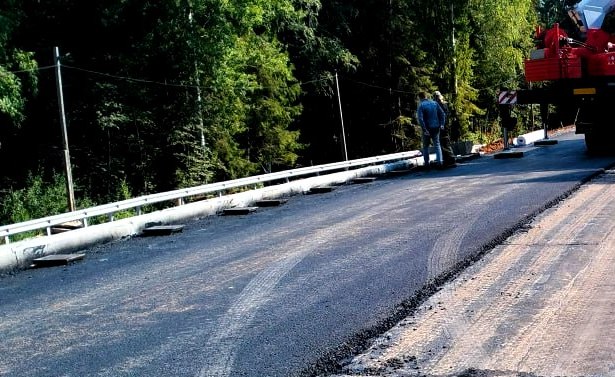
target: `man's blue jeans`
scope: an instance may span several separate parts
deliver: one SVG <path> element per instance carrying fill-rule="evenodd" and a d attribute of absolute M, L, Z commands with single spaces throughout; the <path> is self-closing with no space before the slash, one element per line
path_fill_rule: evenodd
<path fill-rule="evenodd" d="M 437 162 L 441 165 L 443 164 L 443 158 L 442 151 L 439 138 L 440 134 L 440 127 L 434 128 L 428 128 L 429 133 L 427 134 L 423 131 L 422 141 L 423 149 L 422 151 L 424 159 L 425 167 L 429 166 L 429 147 L 431 142 L 433 142 L 436 154 L 436 158 Z"/>

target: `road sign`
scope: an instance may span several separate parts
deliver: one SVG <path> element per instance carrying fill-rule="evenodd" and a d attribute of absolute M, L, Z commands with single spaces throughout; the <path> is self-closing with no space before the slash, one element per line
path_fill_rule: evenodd
<path fill-rule="evenodd" d="M 503 91 L 499 93 L 498 98 L 498 103 L 501 104 L 505 105 L 510 104 L 516 104 L 517 102 L 517 92 L 515 91 Z"/>

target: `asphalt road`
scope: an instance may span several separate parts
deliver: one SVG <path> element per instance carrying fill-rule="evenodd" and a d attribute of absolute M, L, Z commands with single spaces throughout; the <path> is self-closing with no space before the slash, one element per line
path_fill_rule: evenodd
<path fill-rule="evenodd" d="M 184 232 L 164 237 L 138 237 L 86 250 L 85 260 L 66 267 L 29 270 L 0 277 L 0 376 L 290 376 L 335 372 L 338 359 L 367 347 L 369 338 L 383 332 L 410 312 L 443 281 L 500 242 L 541 211 L 562 199 L 595 173 L 615 163 L 615 158 L 591 158 L 585 155 L 582 138 L 571 134 L 561 136 L 556 146 L 523 149 L 525 156 L 519 159 L 498 159 L 488 156 L 467 162 L 455 169 L 417 173 L 379 179 L 371 183 L 342 186 L 330 193 L 292 197 L 281 207 L 261 209 L 247 216 L 216 216 L 185 224 Z"/>
<path fill-rule="evenodd" d="M 442 287 L 410 315 L 375 340 L 367 350 L 352 358 L 343 368 L 343 372 L 330 377 L 434 377 L 438 376 L 493 377 L 534 377 L 615 376 L 615 328 L 612 323 L 615 310 L 615 183 L 615 169 L 610 169 L 585 184 L 569 197 L 545 211 Z"/>

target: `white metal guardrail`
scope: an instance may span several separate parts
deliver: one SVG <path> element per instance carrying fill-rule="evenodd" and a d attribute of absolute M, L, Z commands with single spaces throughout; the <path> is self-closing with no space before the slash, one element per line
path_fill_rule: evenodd
<path fill-rule="evenodd" d="M 335 171 L 359 168 L 363 166 L 380 164 L 415 158 L 422 155 L 418 150 L 393 154 L 307 167 L 243 178 L 229 181 L 203 185 L 190 188 L 181 189 L 129 199 L 118 202 L 102 205 L 66 213 L 9 225 L 0 226 L 0 237 L 4 238 L 5 244 L 10 244 L 10 236 L 25 232 L 46 229 L 47 235 L 51 235 L 51 228 L 61 224 L 79 221 L 84 227 L 88 227 L 88 219 L 105 215 L 109 216 L 109 221 L 113 221 L 113 215 L 121 211 L 135 209 L 138 216 L 143 206 L 164 202 L 176 201 L 177 205 L 182 205 L 187 198 L 209 194 L 217 194 L 222 195 L 226 190 L 263 184 L 269 182 L 283 180 L 288 180 L 324 173 L 330 173 Z"/>

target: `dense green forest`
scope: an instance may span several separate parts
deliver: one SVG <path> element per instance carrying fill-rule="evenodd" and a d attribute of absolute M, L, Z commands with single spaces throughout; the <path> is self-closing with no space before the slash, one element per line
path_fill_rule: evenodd
<path fill-rule="evenodd" d="M 64 183 L 64 151 L 58 87 L 63 94 L 67 136 L 78 207 L 82 207 L 156 192 L 309 165 L 344 160 L 340 121 L 343 116 L 348 157 L 352 159 L 419 148 L 419 139 L 414 115 L 417 92 L 440 90 L 452 104 L 452 138 L 479 141 L 500 135 L 494 98 L 499 88 L 523 86 L 522 60 L 531 50 L 534 26 L 555 21 L 571 1 L 547 0 L 354 0 L 101 0 L 94 2 L 79 0 L 0 0 L 0 159 L 3 173 L 0 177 L 0 225 L 67 211 Z M 61 55 L 54 59 L 55 46 Z"/>

